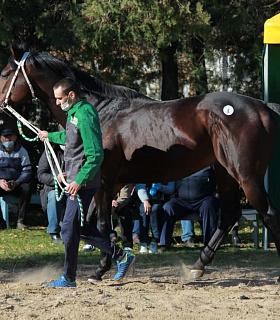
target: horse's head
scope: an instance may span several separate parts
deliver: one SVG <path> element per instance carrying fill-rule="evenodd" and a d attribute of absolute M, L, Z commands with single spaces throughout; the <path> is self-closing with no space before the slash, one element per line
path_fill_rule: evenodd
<path fill-rule="evenodd" d="M 1 71 L 0 82 L 0 106 L 4 107 L 7 104 L 11 106 L 15 106 L 22 105 L 33 98 L 37 98 L 45 103 L 60 123 L 64 125 L 66 118 L 66 114 L 60 108 L 56 106 L 53 91 L 53 86 L 57 81 L 66 76 L 72 72 L 67 73 L 70 68 L 64 63 L 51 56 L 46 53 L 39 53 L 33 50 L 29 51 L 25 45 L 18 47 L 11 47 L 11 55 L 5 68 Z"/>
<path fill-rule="evenodd" d="M 23 70 L 19 66 L 26 51 L 24 47 L 15 48 L 17 47 L 11 47 L 11 55 L 5 68 L 1 71 L 0 82 L 0 103 L 7 102 L 8 104 L 13 106 L 22 104 L 28 101 L 32 98 L 31 92 L 25 77 L 24 78 Z M 27 69 L 27 66 L 24 67 Z"/>

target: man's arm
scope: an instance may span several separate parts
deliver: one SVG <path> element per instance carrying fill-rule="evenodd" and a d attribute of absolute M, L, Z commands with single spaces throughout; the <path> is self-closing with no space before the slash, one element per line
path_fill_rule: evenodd
<path fill-rule="evenodd" d="M 22 169 L 21 173 L 19 177 L 16 181 L 17 185 L 21 185 L 23 183 L 29 182 L 31 178 L 32 174 L 32 169 L 28 154 L 26 150 L 22 146 L 19 151 L 19 155 L 21 159 L 21 165 Z"/>

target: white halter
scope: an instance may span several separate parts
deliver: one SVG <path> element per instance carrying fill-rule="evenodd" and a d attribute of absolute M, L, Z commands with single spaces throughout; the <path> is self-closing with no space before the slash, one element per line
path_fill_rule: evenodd
<path fill-rule="evenodd" d="M 24 64 L 27 58 L 30 54 L 30 52 L 25 52 L 22 57 L 20 61 L 21 62 L 14 60 L 18 67 L 14 75 L 10 84 L 10 86 L 7 92 L 5 100 L 5 104 L 8 104 L 8 100 L 11 93 L 12 88 L 17 77 L 19 70 L 21 69 L 27 83 L 30 89 L 32 96 L 33 99 L 36 99 L 34 91 L 32 86 L 27 76 L 26 72 L 24 68 Z"/>

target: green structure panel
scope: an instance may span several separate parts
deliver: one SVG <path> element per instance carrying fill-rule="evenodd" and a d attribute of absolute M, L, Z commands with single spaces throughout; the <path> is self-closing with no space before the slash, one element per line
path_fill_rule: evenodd
<path fill-rule="evenodd" d="M 264 69 L 264 100 L 266 101 L 278 103 L 280 104 L 280 44 L 266 44 L 265 52 Z M 278 121 L 279 130 L 278 131 L 277 138 L 273 153 L 269 164 L 268 171 L 268 176 L 267 187 L 269 195 L 273 203 L 278 210 L 280 210 L 280 116 L 275 115 Z"/>
<path fill-rule="evenodd" d="M 280 103 L 280 14 L 278 14 L 265 22 L 264 27 L 264 44 L 263 67 L 263 97 L 265 101 L 270 102 Z M 280 117 L 276 115 L 275 116 L 278 122 L 278 133 L 273 153 L 267 170 L 266 185 L 269 196 L 277 210 L 280 211 Z M 272 235 L 264 227 L 263 239 L 265 239 L 264 243 L 268 243 L 273 242 Z M 263 249 L 267 249 L 266 244 Z"/>

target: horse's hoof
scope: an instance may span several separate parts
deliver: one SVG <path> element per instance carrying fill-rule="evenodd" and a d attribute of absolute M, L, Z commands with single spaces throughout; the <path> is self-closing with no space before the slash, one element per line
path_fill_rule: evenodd
<path fill-rule="evenodd" d="M 194 269 L 193 269 L 190 271 L 189 280 L 196 280 L 201 277 L 203 276 L 204 272 L 204 270 Z"/>

